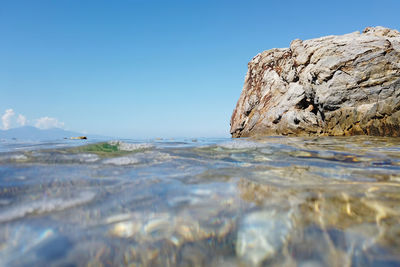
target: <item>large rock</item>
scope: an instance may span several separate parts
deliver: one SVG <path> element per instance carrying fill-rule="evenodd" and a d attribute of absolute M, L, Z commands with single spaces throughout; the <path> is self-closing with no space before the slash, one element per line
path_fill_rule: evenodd
<path fill-rule="evenodd" d="M 400 136 L 400 33 L 396 30 L 379 27 L 368 27 L 362 33 L 356 32 L 340 36 L 330 36 L 304 41 L 298 39 L 293 41 L 289 48 L 268 50 L 257 55 L 250 61 L 243 90 L 231 118 L 231 133 L 233 137 L 262 135 L 355 135 L 359 134 L 389 136 Z"/>

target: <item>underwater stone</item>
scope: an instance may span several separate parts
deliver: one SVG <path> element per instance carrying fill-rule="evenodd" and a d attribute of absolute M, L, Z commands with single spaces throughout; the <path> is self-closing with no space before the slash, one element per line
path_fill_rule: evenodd
<path fill-rule="evenodd" d="M 237 256 L 243 261 L 254 266 L 259 266 L 264 261 L 272 257 L 281 249 L 288 239 L 292 228 L 292 223 L 290 217 L 290 213 L 280 212 L 273 210 L 268 211 L 263 211 L 251 213 L 245 217 L 238 232 L 236 247 Z"/>

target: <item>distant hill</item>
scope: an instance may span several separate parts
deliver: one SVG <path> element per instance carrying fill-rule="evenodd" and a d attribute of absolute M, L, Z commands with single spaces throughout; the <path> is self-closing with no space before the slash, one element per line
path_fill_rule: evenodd
<path fill-rule="evenodd" d="M 67 131 L 59 128 L 43 129 L 39 129 L 35 127 L 29 126 L 24 126 L 22 127 L 14 128 L 6 130 L 0 130 L 0 139 L 11 139 L 34 140 L 53 140 L 73 137 L 85 135 L 77 132 Z"/>

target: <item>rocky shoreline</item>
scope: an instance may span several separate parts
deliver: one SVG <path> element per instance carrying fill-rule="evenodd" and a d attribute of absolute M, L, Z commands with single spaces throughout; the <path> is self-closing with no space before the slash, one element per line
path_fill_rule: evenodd
<path fill-rule="evenodd" d="M 273 49 L 260 53 L 249 62 L 243 90 L 231 118 L 231 137 L 241 137 L 271 135 L 284 135 L 319 136 L 332 135 L 336 136 L 353 135 L 400 136 L 400 33 L 396 30 L 380 27 L 368 27 L 362 33 L 356 32 L 339 36 L 329 36 L 304 41 L 297 39 L 291 42 L 290 48 Z"/>

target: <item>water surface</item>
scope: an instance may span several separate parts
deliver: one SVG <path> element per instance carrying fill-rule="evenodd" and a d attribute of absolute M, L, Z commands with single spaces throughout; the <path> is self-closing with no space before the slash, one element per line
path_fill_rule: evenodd
<path fill-rule="evenodd" d="M 0 141 L 0 266 L 289 266 L 400 266 L 400 138 L 350 137 L 298 138 L 275 137 L 259 139 L 188 139 L 170 140 L 70 141 L 36 142 Z"/>

